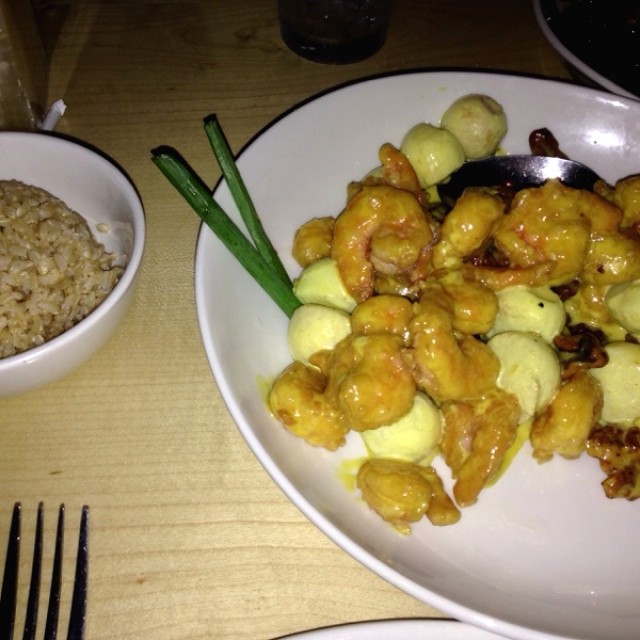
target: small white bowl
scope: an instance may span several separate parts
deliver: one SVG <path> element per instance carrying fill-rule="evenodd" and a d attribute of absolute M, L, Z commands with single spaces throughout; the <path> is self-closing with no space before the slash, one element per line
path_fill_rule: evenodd
<path fill-rule="evenodd" d="M 136 190 L 125 174 L 108 158 L 90 147 L 57 135 L 42 133 L 0 132 L 0 181 L 13 179 L 44 189 L 60 199 L 69 207 L 82 215 L 105 248 L 117 256 L 117 263 L 125 266 L 122 276 L 110 294 L 94 311 L 72 328 L 41 345 L 19 354 L 0 359 L 0 397 L 16 395 L 49 383 L 66 375 L 93 356 L 113 333 L 128 309 L 133 296 L 143 253 L 145 238 L 145 221 L 142 203 Z M 97 233 L 97 225 L 105 225 L 109 231 Z"/>

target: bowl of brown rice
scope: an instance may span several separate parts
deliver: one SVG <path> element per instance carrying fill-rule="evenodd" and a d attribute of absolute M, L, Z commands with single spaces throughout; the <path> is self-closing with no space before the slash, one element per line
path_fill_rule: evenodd
<path fill-rule="evenodd" d="M 15 395 L 47 384 L 66 375 L 92 357 L 111 336 L 128 310 L 133 296 L 142 258 L 145 238 L 145 219 L 141 200 L 129 178 L 112 160 L 83 143 L 52 134 L 13 132 L 0 132 L 0 397 Z"/>

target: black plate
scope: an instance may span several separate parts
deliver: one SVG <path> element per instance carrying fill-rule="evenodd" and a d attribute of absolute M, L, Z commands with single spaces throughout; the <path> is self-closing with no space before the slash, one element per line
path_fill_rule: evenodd
<path fill-rule="evenodd" d="M 587 67 L 634 96 L 640 97 L 640 0 L 538 0 L 541 16 L 548 28 L 560 44 Z M 574 68 L 578 76 L 584 76 L 584 70 Z M 587 74 L 590 80 L 598 82 L 591 74 Z"/>

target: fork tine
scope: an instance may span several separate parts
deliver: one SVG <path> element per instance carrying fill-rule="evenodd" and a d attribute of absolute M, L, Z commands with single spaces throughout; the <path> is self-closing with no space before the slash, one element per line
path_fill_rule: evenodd
<path fill-rule="evenodd" d="M 85 505 L 82 509 L 75 574 L 70 617 L 68 631 L 67 640 L 83 640 L 86 615 L 86 605 L 88 585 L 88 525 L 89 507 Z"/>
<path fill-rule="evenodd" d="M 15 503 L 11 522 L 7 552 L 2 585 L 2 590 L 0 596 L 0 640 L 12 640 L 15 620 L 17 593 L 17 583 L 19 560 L 20 534 L 20 503 Z"/>
<path fill-rule="evenodd" d="M 27 605 L 23 637 L 23 640 L 34 640 L 35 638 L 37 620 L 40 589 L 42 557 L 43 541 L 43 513 L 44 507 L 42 502 L 40 502 L 37 509 L 36 526 L 30 584 Z"/>
<path fill-rule="evenodd" d="M 62 558 L 64 542 L 64 519 L 65 511 L 64 504 L 61 504 L 59 508 L 54 557 L 47 615 L 45 626 L 44 640 L 55 640 L 57 635 L 60 600 L 62 565 Z"/>

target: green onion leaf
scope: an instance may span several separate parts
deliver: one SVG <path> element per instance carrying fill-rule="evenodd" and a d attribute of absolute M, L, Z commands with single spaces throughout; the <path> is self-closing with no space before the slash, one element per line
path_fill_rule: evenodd
<path fill-rule="evenodd" d="M 278 305 L 289 318 L 301 304 L 293 292 L 293 288 L 279 277 L 233 221 L 214 199 L 209 190 L 173 150 L 163 147 L 152 150 L 152 161 L 200 217 L 211 229 L 241 264 Z"/>
<path fill-rule="evenodd" d="M 284 282 L 291 286 L 291 282 L 287 273 L 263 227 L 225 137 L 215 115 L 212 115 L 205 119 L 205 129 L 215 156 L 236 205 L 258 252 Z"/>

